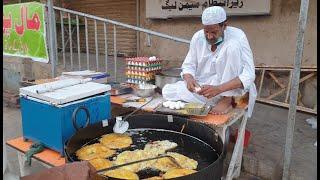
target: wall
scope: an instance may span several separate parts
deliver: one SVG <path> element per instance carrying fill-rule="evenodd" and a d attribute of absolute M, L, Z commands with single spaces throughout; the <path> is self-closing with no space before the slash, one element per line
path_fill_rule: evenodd
<path fill-rule="evenodd" d="M 267 16 L 248 16 L 238 17 L 234 16 L 229 18 L 229 25 L 240 28 L 245 32 L 247 36 L 254 54 L 254 59 L 255 65 L 259 65 L 290 66 L 293 64 L 295 54 L 298 19 L 300 7 L 300 0 L 272 0 L 271 15 Z M 153 20 L 145 18 L 146 11 L 145 6 L 145 0 L 140 0 L 140 17 L 141 27 L 174 36 L 190 40 L 193 34 L 198 30 L 202 28 L 201 18 L 185 18 L 162 20 Z M 180 66 L 185 57 L 188 50 L 188 45 L 158 38 L 156 37 L 151 37 L 151 47 L 147 47 L 147 39 L 144 33 L 141 33 L 139 54 L 144 55 L 153 55 L 160 56 L 163 60 L 168 60 L 169 66 Z M 316 66 L 316 55 L 317 57 L 316 47 L 317 31 L 316 33 L 317 19 L 317 0 L 310 0 L 307 25 L 305 36 L 304 55 L 302 61 L 302 66 Z"/>

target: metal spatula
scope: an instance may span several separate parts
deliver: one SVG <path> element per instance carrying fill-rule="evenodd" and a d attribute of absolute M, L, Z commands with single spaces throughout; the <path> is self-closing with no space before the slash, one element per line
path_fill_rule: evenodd
<path fill-rule="evenodd" d="M 123 118 L 119 116 L 117 117 L 116 118 L 116 122 L 113 128 L 113 130 L 115 133 L 119 133 L 123 134 L 124 133 L 128 130 L 129 126 L 128 120 L 127 122 L 126 119 L 140 110 L 145 106 L 151 102 L 154 98 L 153 96 L 149 101 L 144 104 L 129 114 L 122 119 Z"/>

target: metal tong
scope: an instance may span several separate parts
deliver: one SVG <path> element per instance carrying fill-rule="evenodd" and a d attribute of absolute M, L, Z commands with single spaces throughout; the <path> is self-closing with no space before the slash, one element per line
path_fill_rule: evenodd
<path fill-rule="evenodd" d="M 96 173 L 101 173 L 107 171 L 113 170 L 118 168 L 130 165 L 143 162 L 148 161 L 159 159 L 167 157 L 173 162 L 180 168 L 182 168 L 180 164 L 176 161 L 176 159 L 171 156 L 167 155 L 159 155 L 159 156 L 151 158 L 143 159 L 144 160 L 133 161 L 128 163 L 115 166 L 114 166 L 107 168 L 106 168 L 96 171 Z"/>

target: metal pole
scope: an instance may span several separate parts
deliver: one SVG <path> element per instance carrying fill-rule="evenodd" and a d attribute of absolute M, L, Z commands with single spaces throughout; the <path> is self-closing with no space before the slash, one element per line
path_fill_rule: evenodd
<path fill-rule="evenodd" d="M 87 19 L 85 16 L 85 31 L 86 45 L 86 50 L 87 64 L 87 70 L 91 69 L 90 68 L 89 59 L 89 53 L 88 38 L 88 26 Z"/>
<path fill-rule="evenodd" d="M 94 25 L 95 39 L 95 43 L 96 57 L 96 71 L 99 71 L 99 60 L 98 51 L 98 47 L 97 32 L 97 22 L 98 21 L 94 20 Z"/>
<path fill-rule="evenodd" d="M 107 66 L 108 62 L 108 50 L 107 35 L 107 25 L 108 24 L 104 23 L 104 31 L 105 45 L 105 72 L 108 72 L 108 68 L 107 70 L 108 64 Z"/>
<path fill-rule="evenodd" d="M 54 42 L 55 40 L 54 45 L 55 43 L 54 51 L 55 49 L 56 59 L 56 63 L 54 64 L 58 65 L 59 63 L 58 53 L 58 49 L 57 34 L 57 28 L 56 21 L 55 16 L 56 18 L 55 14 L 55 10 L 53 8 L 54 21 L 55 19 L 53 29 L 55 37 Z"/>
<path fill-rule="evenodd" d="M 137 27 L 140 27 L 140 0 L 136 0 L 136 21 Z M 140 48 L 140 32 L 138 31 L 136 31 L 136 56 L 140 55 L 139 54 Z"/>
<path fill-rule="evenodd" d="M 189 44 L 190 44 L 190 40 L 188 40 L 171 36 L 161 33 L 153 31 L 138 27 L 123 23 L 99 17 L 88 14 L 83 13 L 67 9 L 58 7 L 55 6 L 54 9 L 63 11 L 69 13 L 77 15 L 82 16 L 104 22 L 115 25 L 127 28 L 138 31 L 150 34 L 156 36 L 172 40 L 178 42 Z"/>
<path fill-rule="evenodd" d="M 63 13 L 64 12 L 60 11 L 60 15 L 61 27 L 61 31 L 62 45 L 63 60 L 63 64 L 64 68 L 66 68 L 65 53 L 65 49 L 64 34 L 64 24 L 63 17 Z"/>
<path fill-rule="evenodd" d="M 282 179 L 285 180 L 289 179 L 290 164 L 291 160 L 292 148 L 294 131 L 295 121 L 296 109 L 297 99 L 299 87 L 300 72 L 302 55 L 303 55 L 304 39 L 304 33 L 306 26 L 307 17 L 309 2 L 309 0 L 301 0 L 300 13 L 298 25 L 298 33 L 296 43 L 296 52 L 294 62 L 294 71 L 293 69 L 290 97 L 290 103 L 288 117 L 286 136 L 286 140 L 284 156 L 284 160 L 283 175 Z"/>
<path fill-rule="evenodd" d="M 80 45 L 79 30 L 79 18 L 77 14 L 76 16 L 77 30 L 77 38 L 78 52 L 78 59 L 79 63 L 78 61 L 79 65 L 79 72 L 81 69 L 81 62 L 80 49 Z"/>
<path fill-rule="evenodd" d="M 73 69 L 73 52 L 72 39 L 72 35 L 71 24 L 71 20 L 70 13 L 68 13 L 69 30 L 69 38 L 70 52 L 71 67 L 72 71 Z"/>
<path fill-rule="evenodd" d="M 115 82 L 117 82 L 117 56 L 116 41 L 116 27 L 114 24 L 113 28 L 114 34 L 113 39 L 114 39 L 113 43 L 114 47 L 114 70 L 115 78 Z"/>
<path fill-rule="evenodd" d="M 48 11 L 49 29 L 49 50 L 50 54 L 51 68 L 52 72 L 51 73 L 53 79 L 56 75 L 56 60 L 57 56 L 56 51 L 57 46 L 56 45 L 56 34 L 54 30 L 55 26 L 55 17 L 53 8 L 53 4 L 52 0 L 48 0 L 47 3 L 48 7 Z"/>

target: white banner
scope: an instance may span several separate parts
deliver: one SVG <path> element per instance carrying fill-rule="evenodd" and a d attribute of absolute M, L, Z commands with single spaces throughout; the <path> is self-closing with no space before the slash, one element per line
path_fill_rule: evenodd
<path fill-rule="evenodd" d="M 211 6 L 219 6 L 223 7 L 226 11 L 228 16 L 233 16 L 256 15 L 265 15 L 270 14 L 271 4 L 271 0 L 212 0 L 146 0 L 146 18 L 158 18 L 162 19 L 180 17 L 200 17 L 204 9 Z"/>

